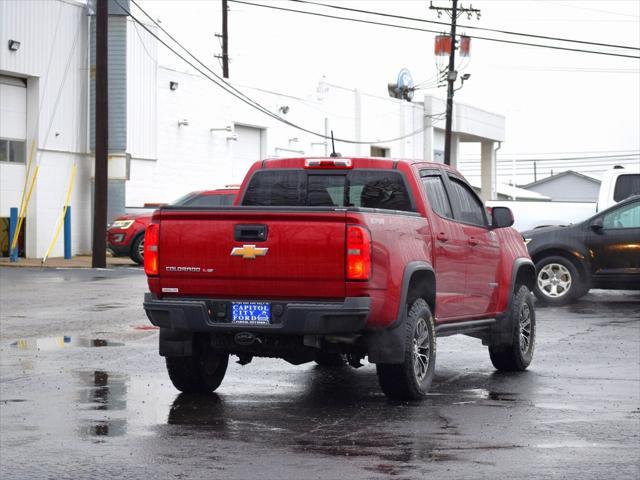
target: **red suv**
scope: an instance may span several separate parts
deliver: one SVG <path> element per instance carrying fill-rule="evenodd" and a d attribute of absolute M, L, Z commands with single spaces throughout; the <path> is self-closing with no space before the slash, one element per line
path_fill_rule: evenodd
<path fill-rule="evenodd" d="M 151 221 L 153 212 L 137 214 L 126 214 L 117 217 L 107 230 L 107 237 L 108 247 L 114 256 L 128 256 L 139 264 L 143 264 L 144 252 L 144 238 L 146 228 Z M 236 187 L 227 187 L 220 189 L 190 192 L 169 205 L 184 206 L 228 206 L 232 205 L 238 192 Z"/>

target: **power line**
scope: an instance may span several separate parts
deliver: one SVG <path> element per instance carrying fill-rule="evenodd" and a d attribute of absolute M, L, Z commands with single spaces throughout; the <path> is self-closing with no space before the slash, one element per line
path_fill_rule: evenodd
<path fill-rule="evenodd" d="M 595 73 L 618 74 L 631 74 L 636 75 L 640 74 L 640 69 L 626 69 L 604 68 L 574 67 L 535 66 L 517 65 L 510 66 L 503 65 L 493 65 L 490 67 L 494 69 L 505 70 L 523 71 L 544 72 L 551 71 L 573 73 Z"/>
<path fill-rule="evenodd" d="M 230 2 L 246 5 L 308 15 L 366 24 L 416 31 L 439 34 L 442 32 L 428 29 L 373 21 L 326 14 L 293 9 L 271 5 L 254 3 L 240 0 L 227 0 Z M 640 56 L 627 55 L 618 53 L 606 52 L 555 46 L 508 40 L 488 37 L 466 35 L 470 38 L 495 42 L 541 48 L 582 53 L 587 53 L 608 56 L 636 59 L 640 59 Z"/>
<path fill-rule="evenodd" d="M 134 0 L 130 0 L 149 20 L 192 58 L 215 78 L 212 78 L 191 62 L 169 45 L 136 17 L 117 0 L 113 1 L 138 24 L 167 48 L 178 57 L 206 78 L 230 94 L 253 108 L 274 119 L 289 126 L 318 137 L 325 139 L 332 138 L 325 135 L 306 128 L 289 121 L 272 112 L 227 82 L 201 61 L 168 32 L 155 20 Z M 335 141 L 351 144 L 370 144 L 389 143 L 414 136 L 425 130 L 429 125 L 425 126 L 408 134 L 389 139 L 377 139 L 373 141 L 365 141 L 335 138 Z M 444 113 L 430 115 L 425 115 L 435 121 L 440 120 Z"/>
<path fill-rule="evenodd" d="M 568 151 L 562 152 L 509 152 L 508 155 L 555 155 L 578 154 L 584 154 L 607 153 L 612 153 L 635 154 L 640 154 L 640 151 L 632 150 L 592 150 L 588 151 Z M 471 154 L 465 154 L 468 156 Z"/>
<path fill-rule="evenodd" d="M 579 9 L 588 11 L 592 11 L 600 13 L 605 13 L 613 15 L 625 17 L 636 18 L 636 19 L 640 18 L 638 15 L 622 13 L 620 12 L 614 12 L 609 10 L 597 9 L 588 7 L 572 5 L 567 4 L 559 2 L 551 1 L 546 2 L 552 4 L 564 7 L 569 8 Z"/>
<path fill-rule="evenodd" d="M 624 49 L 636 50 L 640 51 L 640 47 L 635 47 L 620 45 L 595 42 L 557 37 L 548 36 L 519 32 L 468 25 L 458 25 L 460 28 L 464 28 L 491 32 L 541 39 L 575 43 L 596 46 L 600 46 Z M 345 11 L 381 16 L 385 17 L 441 25 L 449 27 L 449 23 L 432 20 L 423 19 L 419 18 L 386 13 L 327 4 L 305 0 L 288 0 L 297 3 L 307 4 Z"/>
<path fill-rule="evenodd" d="M 623 154 L 613 155 L 599 156 L 577 157 L 550 158 L 526 158 L 514 159 L 519 162 L 532 161 L 568 161 L 575 160 L 586 161 L 593 160 L 610 159 L 623 158 L 636 157 L 640 156 L 640 153 L 632 153 L 628 154 Z M 506 161 L 512 159 L 506 159 L 502 158 L 497 161 Z"/>

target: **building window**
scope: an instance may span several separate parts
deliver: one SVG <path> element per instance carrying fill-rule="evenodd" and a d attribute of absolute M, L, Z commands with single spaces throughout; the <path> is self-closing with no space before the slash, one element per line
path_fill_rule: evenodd
<path fill-rule="evenodd" d="M 0 162 L 25 163 L 25 141 L 4 139 L 0 139 Z"/>
<path fill-rule="evenodd" d="M 370 153 L 372 157 L 381 157 L 385 158 L 390 157 L 390 149 L 388 148 L 374 146 L 370 146 Z"/>

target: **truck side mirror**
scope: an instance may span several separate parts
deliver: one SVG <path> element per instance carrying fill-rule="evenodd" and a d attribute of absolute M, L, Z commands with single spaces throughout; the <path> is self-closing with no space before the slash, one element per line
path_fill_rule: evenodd
<path fill-rule="evenodd" d="M 514 218 L 512 213 L 510 209 L 506 207 L 496 206 L 492 208 L 491 215 L 491 227 L 495 229 L 498 228 L 503 228 L 512 226 L 514 223 Z"/>
<path fill-rule="evenodd" d="M 603 221 L 602 217 L 599 217 L 595 219 L 589 225 L 592 231 L 596 233 L 601 233 L 603 229 Z"/>

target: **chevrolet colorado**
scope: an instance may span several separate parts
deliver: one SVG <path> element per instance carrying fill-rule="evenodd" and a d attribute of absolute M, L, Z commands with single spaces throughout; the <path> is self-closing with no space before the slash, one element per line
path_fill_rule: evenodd
<path fill-rule="evenodd" d="M 376 366 L 380 387 L 392 399 L 419 399 L 427 393 L 435 374 L 436 338 L 459 333 L 482 339 L 497 370 L 524 371 L 532 360 L 536 332 L 535 315 L 530 292 L 535 282 L 535 270 L 520 234 L 510 227 L 514 220 L 508 208 L 494 207 L 489 218 L 478 196 L 458 172 L 441 164 L 402 160 L 340 157 L 279 159 L 256 162 L 245 177 L 233 207 L 165 206 L 156 211 L 146 232 L 144 260 L 150 293 L 145 294 L 144 307 L 151 322 L 160 328 L 160 355 L 165 356 L 168 373 L 175 387 L 184 392 L 212 392 L 222 383 L 230 354 L 246 365 L 255 356 L 279 357 L 297 365 L 314 360 L 321 365 L 360 365 L 365 357 Z"/>

